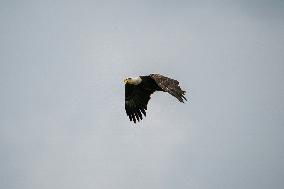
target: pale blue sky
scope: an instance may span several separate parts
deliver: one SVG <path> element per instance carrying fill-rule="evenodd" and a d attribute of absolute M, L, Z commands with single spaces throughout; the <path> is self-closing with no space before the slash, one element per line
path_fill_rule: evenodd
<path fill-rule="evenodd" d="M 284 1 L 144 1 L 0 1 L 0 8 L 0 143 L 0 189 L 7 189 L 95 189 L 134 189 L 146 188 L 153 189 L 218 189 L 222 188 L 239 189 L 265 188 L 284 189 L 284 100 Z M 188 103 L 182 104 L 169 95 L 161 93 L 154 94 L 149 104 L 147 118 L 137 125 L 129 122 L 124 110 L 124 87 L 122 81 L 125 77 L 150 74 L 159 73 L 179 80 L 182 86 L 187 92 Z"/>

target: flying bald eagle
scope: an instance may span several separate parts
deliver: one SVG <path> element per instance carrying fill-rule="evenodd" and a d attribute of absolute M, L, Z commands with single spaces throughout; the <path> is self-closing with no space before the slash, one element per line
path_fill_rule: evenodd
<path fill-rule="evenodd" d="M 181 89 L 178 81 L 158 74 L 151 74 L 148 76 L 141 76 L 134 78 L 128 78 L 124 80 L 125 86 L 125 107 L 126 113 L 130 120 L 136 123 L 136 119 L 138 122 L 143 119 L 142 113 L 146 116 L 147 105 L 151 95 L 156 91 L 160 91 L 167 92 L 178 99 L 180 102 L 184 103 L 184 100 L 188 100 L 184 96 L 186 92 Z"/>

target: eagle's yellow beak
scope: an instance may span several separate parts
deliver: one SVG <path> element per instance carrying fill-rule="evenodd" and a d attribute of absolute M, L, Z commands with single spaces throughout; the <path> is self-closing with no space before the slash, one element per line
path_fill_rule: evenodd
<path fill-rule="evenodd" d="M 125 84 L 129 81 L 127 79 L 124 79 L 123 83 Z"/>

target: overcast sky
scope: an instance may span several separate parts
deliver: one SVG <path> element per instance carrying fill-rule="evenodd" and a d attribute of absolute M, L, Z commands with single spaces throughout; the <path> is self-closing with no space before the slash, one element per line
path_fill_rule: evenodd
<path fill-rule="evenodd" d="M 0 6 L 0 189 L 7 189 L 159 189 L 218 189 L 222 188 L 237 189 L 284 189 L 284 184 L 284 25 L 284 5 L 283 1 L 187 1 L 152 0 L 136 1 L 31 1 L 1 0 Z M 125 77 L 150 74 L 159 73 L 179 80 L 183 89 L 187 91 L 188 103 L 182 104 L 170 95 L 163 93 L 154 94 L 149 104 L 147 117 L 136 126 L 128 120 L 124 108 L 124 86 L 122 82 Z"/>

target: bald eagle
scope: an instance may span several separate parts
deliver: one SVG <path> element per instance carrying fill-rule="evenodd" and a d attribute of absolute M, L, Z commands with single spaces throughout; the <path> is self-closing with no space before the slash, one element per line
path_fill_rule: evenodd
<path fill-rule="evenodd" d="M 141 76 L 133 78 L 128 78 L 124 80 L 125 86 L 125 107 L 126 113 L 130 120 L 134 122 L 135 124 L 138 119 L 138 122 L 143 119 L 142 113 L 145 117 L 146 115 L 147 105 L 150 99 L 151 94 L 152 94 L 156 91 L 160 91 L 167 92 L 178 99 L 180 102 L 184 103 L 184 100 L 188 100 L 184 96 L 186 92 L 181 89 L 178 81 L 164 76 L 159 74 L 151 74 L 147 76 Z"/>

